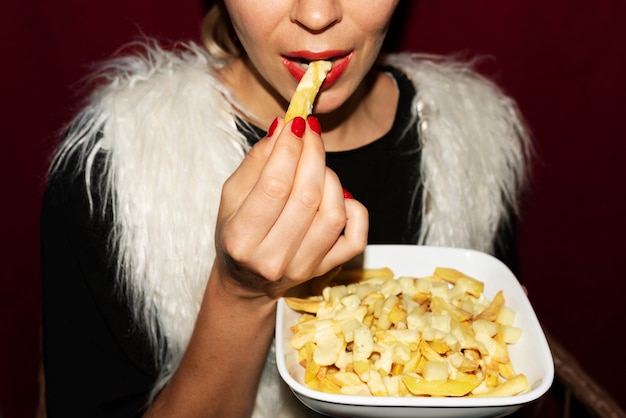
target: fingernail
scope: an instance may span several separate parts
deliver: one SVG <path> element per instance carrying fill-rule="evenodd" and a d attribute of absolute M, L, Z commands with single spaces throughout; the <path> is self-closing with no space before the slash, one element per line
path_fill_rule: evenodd
<path fill-rule="evenodd" d="M 353 199 L 353 197 L 351 193 L 347 190 L 344 187 L 343 192 L 343 194 L 345 199 Z"/>
<path fill-rule="evenodd" d="M 304 119 L 301 117 L 295 117 L 292 122 L 291 129 L 291 131 L 296 137 L 301 138 L 303 137 L 306 127 L 306 123 Z"/>
<path fill-rule="evenodd" d="M 310 115 L 307 119 L 308 124 L 309 126 L 316 134 L 321 135 L 321 126 L 318 119 L 314 116 Z"/>
<path fill-rule="evenodd" d="M 269 128 L 267 132 L 266 137 L 271 137 L 273 134 L 278 124 L 278 117 L 276 117 L 273 121 Z"/>

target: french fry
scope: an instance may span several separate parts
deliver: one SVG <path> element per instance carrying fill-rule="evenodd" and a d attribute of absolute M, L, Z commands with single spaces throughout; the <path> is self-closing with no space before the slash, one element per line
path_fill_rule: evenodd
<path fill-rule="evenodd" d="M 304 380 L 306 384 L 314 380 L 318 373 L 320 368 L 320 366 L 314 362 L 313 357 L 313 353 L 315 348 L 315 344 L 311 341 L 308 341 L 303 348 L 305 353 L 305 371 Z"/>
<path fill-rule="evenodd" d="M 509 361 L 510 362 L 500 363 L 498 365 L 498 369 L 499 373 L 504 379 L 509 380 L 513 379 L 514 378 L 516 374 L 511 362 Z"/>
<path fill-rule="evenodd" d="M 337 394 L 342 394 L 342 388 L 338 385 L 329 379 L 330 378 L 324 377 L 326 378 L 319 379 L 317 378 L 309 382 L 309 386 L 313 389 L 323 392 Z"/>
<path fill-rule="evenodd" d="M 479 367 L 479 363 L 460 352 L 455 352 L 447 357 L 448 361 L 452 366 L 455 369 L 462 373 L 472 373 L 477 371 Z"/>
<path fill-rule="evenodd" d="M 285 297 L 284 299 L 288 306 L 292 309 L 296 311 L 302 312 L 313 313 L 313 314 L 317 313 L 320 307 L 324 303 L 323 300 L 313 299 L 307 299 L 295 297 Z"/>
<path fill-rule="evenodd" d="M 435 297 L 431 299 L 430 310 L 437 314 L 447 313 L 447 314 L 452 316 L 456 321 L 462 322 L 471 319 L 472 313 L 465 310 L 459 307 L 453 305 L 447 302 L 440 297 Z"/>
<path fill-rule="evenodd" d="M 359 268 L 345 269 L 340 272 L 337 276 L 337 281 L 344 283 L 361 283 L 371 279 L 389 279 L 394 277 L 393 271 L 387 267 L 383 267 L 381 268 L 373 268 L 363 269 Z"/>
<path fill-rule="evenodd" d="M 423 356 L 429 361 L 442 361 L 443 357 L 434 349 L 431 346 L 427 341 L 423 340 L 422 339 L 419 343 L 419 350 L 422 355 Z"/>
<path fill-rule="evenodd" d="M 468 394 L 482 382 L 476 375 L 472 378 L 461 380 L 448 380 L 444 382 L 438 381 L 428 381 L 412 375 L 402 375 L 402 381 L 413 395 L 424 396 L 451 397 L 457 397 L 464 396 Z"/>
<path fill-rule="evenodd" d="M 345 394 L 369 394 L 369 389 L 366 383 L 362 382 L 358 375 L 353 372 L 343 372 L 339 371 L 335 373 L 331 373 L 327 375 L 328 380 L 337 385 L 341 388 L 340 391 Z M 344 392 L 344 387 L 346 389 Z"/>
<path fill-rule="evenodd" d="M 455 284 L 459 278 L 465 275 L 457 269 L 442 267 L 436 267 L 434 271 L 433 275 L 451 283 Z"/>
<path fill-rule="evenodd" d="M 498 386 L 499 376 L 499 372 L 498 363 L 494 361 L 490 361 L 485 364 L 483 370 L 483 377 L 487 387 L 492 388 Z"/>
<path fill-rule="evenodd" d="M 485 392 L 478 394 L 473 394 L 472 397 L 491 397 L 514 396 L 522 393 L 527 391 L 529 387 L 528 381 L 525 375 L 519 374 L 512 378 L 493 388 Z"/>
<path fill-rule="evenodd" d="M 508 352 L 508 345 L 516 342 L 523 331 L 512 324 L 516 313 L 505 306 L 504 295 L 499 291 L 492 301 L 483 296 L 483 283 L 455 269 L 437 268 L 432 276 L 418 278 L 402 277 L 397 279 L 389 268 L 352 270 L 342 278 L 345 270 L 335 277 L 342 284 L 325 286 L 318 297 L 300 298 L 285 298 L 288 306 L 302 313 L 300 321 L 291 327 L 293 334 L 291 344 L 298 352 L 298 360 L 305 369 L 305 382 L 310 388 L 331 393 L 376 396 L 511 396 L 528 390 L 528 382 L 523 374 L 516 374 Z"/>
<path fill-rule="evenodd" d="M 475 319 L 482 319 L 494 322 L 496 321 L 501 308 L 504 306 L 505 300 L 502 291 L 499 291 L 491 302 L 489 306 L 478 315 Z"/>
<path fill-rule="evenodd" d="M 328 72 L 332 68 L 332 63 L 328 61 L 311 61 L 306 72 L 300 81 L 291 100 L 285 116 L 285 121 L 287 122 L 298 116 L 305 118 L 311 114 L 315 99 Z"/>

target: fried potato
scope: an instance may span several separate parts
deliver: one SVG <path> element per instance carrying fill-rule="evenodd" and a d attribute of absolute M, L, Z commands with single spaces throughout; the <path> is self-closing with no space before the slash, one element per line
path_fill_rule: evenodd
<path fill-rule="evenodd" d="M 285 116 L 286 122 L 298 116 L 305 118 L 311 114 L 315 99 L 328 72 L 332 68 L 332 63 L 328 61 L 311 61 L 309 65 L 302 79 L 301 79 L 291 100 Z"/>
<path fill-rule="evenodd" d="M 484 283 L 457 270 L 437 267 L 432 276 L 418 278 L 408 277 L 396 278 L 390 268 L 349 270 L 348 278 L 339 279 L 340 283 L 323 288 L 320 295 L 303 298 L 285 298 L 286 303 L 293 309 L 302 313 L 299 322 L 291 327 L 292 332 L 291 345 L 297 350 L 300 363 L 305 369 L 305 382 L 310 388 L 335 393 L 375 396 L 431 396 L 435 397 L 486 396 L 512 396 L 529 390 L 525 375 L 516 373 L 508 355 L 508 345 L 516 343 L 523 330 L 514 326 L 515 312 L 505 306 L 504 294 L 500 291 L 491 301 L 483 293 Z M 347 272 L 343 270 L 335 279 Z"/>
<path fill-rule="evenodd" d="M 323 300 L 309 299 L 305 298 L 291 297 L 285 297 L 284 299 L 287 304 L 291 309 L 302 312 L 313 313 L 317 313 L 320 307 L 324 304 Z"/>
<path fill-rule="evenodd" d="M 457 397 L 467 395 L 481 383 L 480 379 L 474 375 L 467 375 L 472 376 L 465 380 L 456 380 L 456 379 L 444 381 L 430 381 L 411 375 L 402 376 L 402 381 L 413 395 L 425 396 L 450 397 Z"/>

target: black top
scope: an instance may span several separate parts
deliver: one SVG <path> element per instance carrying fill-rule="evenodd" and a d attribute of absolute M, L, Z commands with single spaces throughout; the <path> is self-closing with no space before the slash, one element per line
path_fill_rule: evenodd
<path fill-rule="evenodd" d="M 59 172 L 49 180 L 44 198 L 41 219 L 43 287 L 43 346 L 48 414 L 49 418 L 64 417 L 129 417 L 141 415 L 158 374 L 146 336 L 134 327 L 131 313 L 124 297 L 115 284 L 115 261 L 109 252 L 107 243 L 112 226 L 110 214 L 90 214 L 83 174 L 75 175 L 68 169 Z M 343 186 L 368 208 L 370 216 L 369 243 L 416 243 L 419 232 L 422 188 L 419 176 L 420 144 L 416 130 L 404 130 L 410 118 L 410 104 L 416 89 L 404 74 L 390 68 L 386 70 L 396 79 L 400 92 L 397 115 L 390 131 L 377 141 L 351 151 L 327 153 L 327 164 L 338 174 Z M 514 239 L 510 228 L 501 228 L 497 255 L 516 272 Z M 266 133 L 259 129 L 248 141 L 254 143 Z M 66 167 L 77 167 L 77 161 L 70 161 Z M 100 207 L 96 197 L 95 208 Z"/>

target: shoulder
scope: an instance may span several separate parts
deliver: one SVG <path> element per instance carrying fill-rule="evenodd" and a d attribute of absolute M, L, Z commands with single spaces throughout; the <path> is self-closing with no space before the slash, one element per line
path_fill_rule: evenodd
<path fill-rule="evenodd" d="M 86 157 L 102 150 L 118 149 L 123 151 L 125 147 L 143 147 L 147 142 L 155 145 L 160 141 L 172 144 L 181 143 L 170 139 L 175 138 L 194 139 L 206 135 L 236 143 L 238 148 L 241 141 L 236 131 L 233 117 L 234 109 L 232 93 L 219 81 L 218 72 L 227 63 L 212 56 L 200 45 L 193 43 L 179 44 L 170 48 L 166 48 L 151 40 L 126 45 L 114 58 L 107 61 L 88 79 L 93 88 L 81 109 L 68 126 L 63 142 L 57 151 L 56 160 L 63 159 L 68 153 L 78 150 Z M 218 130 L 211 128 L 216 126 L 223 128 Z"/>
<path fill-rule="evenodd" d="M 492 80 L 476 71 L 472 61 L 461 61 L 454 57 L 413 53 L 391 54 L 385 59 L 387 64 L 402 70 L 414 84 L 417 92 L 412 104 L 412 110 L 420 124 L 419 128 L 423 137 L 428 136 L 427 131 L 448 132 L 469 146 L 482 144 L 488 148 L 502 142 L 515 144 L 525 149 L 530 146 L 530 134 L 525 120 L 515 100 L 507 94 Z"/>
<path fill-rule="evenodd" d="M 385 63 L 400 69 L 413 81 L 417 92 L 410 108 L 416 117 L 422 149 L 422 170 L 428 208 L 422 230 L 426 243 L 462 246 L 491 251 L 494 232 L 500 219 L 507 219 L 509 208 L 517 212 L 521 190 L 525 187 L 530 151 L 530 134 L 516 102 L 491 80 L 475 71 L 471 61 L 460 61 L 450 57 L 410 53 L 391 55 L 385 58 Z"/>
<path fill-rule="evenodd" d="M 181 99 L 218 102 L 221 95 L 229 95 L 217 76 L 219 69 L 226 63 L 213 57 L 202 47 L 194 43 L 180 44 L 167 49 L 153 40 L 128 45 L 114 58 L 104 63 L 92 77 L 95 88 L 89 99 L 89 106 L 115 106 L 121 108 L 127 107 L 137 111 L 153 111 L 155 107 L 162 108 L 171 105 L 173 111 Z"/>
<path fill-rule="evenodd" d="M 489 137 L 496 139 L 519 141 L 524 146 L 529 146 L 529 134 L 525 121 L 515 100 L 504 92 L 494 81 L 478 73 L 474 68 L 474 62 L 457 60 L 453 57 L 412 53 L 390 54 L 385 59 L 385 63 L 403 71 L 415 85 L 417 93 L 413 102 L 413 110 L 417 115 L 423 130 L 435 123 L 443 122 L 446 126 L 459 129 L 458 134 L 463 138 L 469 129 L 481 137 L 486 131 L 496 132 Z"/>
<path fill-rule="evenodd" d="M 410 76 L 415 78 L 415 81 L 423 81 L 428 82 L 430 78 L 442 80 L 465 82 L 471 80 L 484 82 L 495 87 L 494 83 L 479 74 L 475 69 L 476 63 L 476 59 L 471 59 L 463 60 L 453 55 L 444 55 L 410 52 L 386 54 L 381 61 L 385 64 L 390 65 L 403 70 Z"/>
<path fill-rule="evenodd" d="M 211 56 L 206 49 L 194 43 L 178 44 L 167 49 L 152 39 L 126 45 L 117 52 L 114 58 L 105 61 L 83 81 L 89 89 L 77 113 L 70 121 L 65 130 L 65 143 L 71 142 L 72 137 L 89 138 L 81 142 L 96 142 L 104 136 L 110 138 L 115 131 L 112 127 L 122 123 L 126 125 L 124 129 L 129 129 L 132 121 L 146 123 L 143 128 L 149 128 L 149 124 L 155 123 L 162 124 L 173 121 L 182 115 L 199 113 L 189 111 L 196 105 L 202 104 L 207 111 L 226 107 L 230 94 L 219 80 L 217 75 L 220 68 L 227 63 Z"/>
<path fill-rule="evenodd" d="M 218 173 L 220 179 L 241 161 L 244 151 L 245 141 L 235 126 L 233 101 L 227 88 L 218 81 L 217 72 L 225 62 L 215 59 L 201 46 L 192 43 L 165 49 L 153 41 L 128 45 L 129 50 L 121 53 L 119 57 L 105 63 L 92 79 L 96 86 L 82 109 L 71 122 L 53 160 L 52 173 L 69 166 L 82 171 L 81 175 L 88 188 L 92 189 L 92 179 L 97 180 L 108 193 L 132 186 L 144 190 L 146 182 L 144 176 L 165 169 L 182 171 L 183 166 L 191 176 L 193 169 L 201 170 L 207 176 Z M 200 164 L 198 154 L 211 160 L 211 164 Z M 95 166 L 96 156 L 104 163 Z"/>
<path fill-rule="evenodd" d="M 500 108 L 516 108 L 514 100 L 507 95 L 497 83 L 475 70 L 476 60 L 461 60 L 453 56 L 438 55 L 417 53 L 398 53 L 389 55 L 384 58 L 385 63 L 400 69 L 412 80 L 416 87 L 422 102 L 426 101 L 432 106 L 451 100 L 459 104 L 464 104 L 468 108 L 474 104 L 486 100 L 493 103 L 498 102 Z"/>

